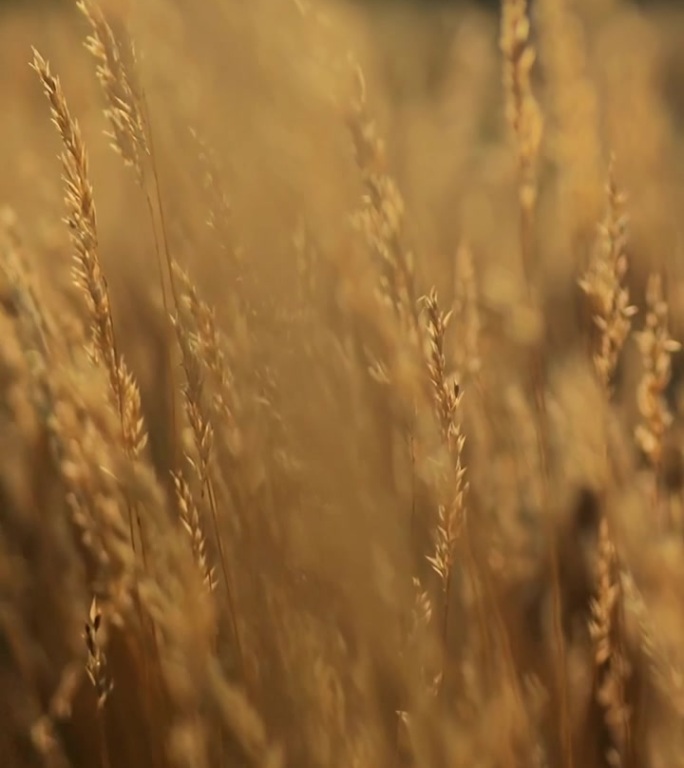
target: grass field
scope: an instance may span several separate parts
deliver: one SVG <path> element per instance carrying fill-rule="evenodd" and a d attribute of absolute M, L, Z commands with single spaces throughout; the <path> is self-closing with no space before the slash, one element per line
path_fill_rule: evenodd
<path fill-rule="evenodd" d="M 5 768 L 433 767 L 670 768 L 684 765 L 684 364 L 677 339 L 684 338 L 684 14 L 672 6 L 641 8 L 615 0 L 504 0 L 499 15 L 468 5 L 352 4 L 322 0 L 81 2 L 9 6 L 0 11 L 0 326 L 0 767 Z"/>

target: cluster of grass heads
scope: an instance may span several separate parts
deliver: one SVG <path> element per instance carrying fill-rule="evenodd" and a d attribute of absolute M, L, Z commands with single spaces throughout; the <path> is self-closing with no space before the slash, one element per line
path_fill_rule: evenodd
<path fill-rule="evenodd" d="M 62 167 L 58 198 L 42 192 L 44 209 L 4 208 L 0 219 L 0 766 L 513 766 L 656 768 L 683 764 L 684 473 L 677 376 L 678 151 L 656 82 L 659 63 L 657 31 L 630 7 L 607 1 L 537 0 L 533 25 L 526 0 L 504 0 L 498 19 L 458 10 L 453 45 L 438 59 L 448 71 L 432 76 L 431 106 L 406 86 L 399 104 L 382 100 L 382 80 L 357 31 L 338 6 L 312 0 L 256 0 L 241 4 L 141 3 L 140 42 L 108 4 L 77 0 L 82 31 L 116 165 L 99 153 L 92 169 L 77 104 L 92 104 L 37 48 L 31 52 L 32 98 L 58 144 Z M 60 181 L 60 166 L 43 159 L 34 175 L 16 175 L 16 188 Z"/>

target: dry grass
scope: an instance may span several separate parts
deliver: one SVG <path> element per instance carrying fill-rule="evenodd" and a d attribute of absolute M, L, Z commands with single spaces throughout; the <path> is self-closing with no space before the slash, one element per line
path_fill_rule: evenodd
<path fill-rule="evenodd" d="M 683 765 L 684 463 L 681 360 L 684 155 L 680 129 L 684 15 L 638 11 L 626 3 L 561 0 L 504 0 L 499 18 L 471 8 L 359 9 L 338 0 L 251 0 L 249 4 L 142 0 L 136 5 L 80 0 L 70 8 L 2 12 L 0 66 L 16 75 L 0 85 L 0 99 L 17 107 L 0 125 L 0 369 L 0 763 L 7 768 L 289 766 L 530 766 L 656 768 Z"/>

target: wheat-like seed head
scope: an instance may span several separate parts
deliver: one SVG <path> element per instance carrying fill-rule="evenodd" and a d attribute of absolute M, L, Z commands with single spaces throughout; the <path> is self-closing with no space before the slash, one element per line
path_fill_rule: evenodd
<path fill-rule="evenodd" d="M 636 313 L 636 308 L 630 304 L 629 294 L 625 281 L 628 266 L 626 251 L 626 217 L 624 212 L 625 198 L 618 188 L 615 179 L 613 162 L 611 162 L 607 186 L 607 206 L 604 220 L 600 227 L 599 238 L 587 272 L 580 281 L 580 287 L 590 299 L 595 322 L 599 336 L 599 348 L 594 357 L 594 363 L 599 379 L 609 397 L 612 392 L 612 381 L 620 354 L 631 328 L 631 319 Z"/>
<path fill-rule="evenodd" d="M 616 552 L 605 517 L 600 521 L 597 575 L 597 595 L 591 605 L 592 618 L 589 627 L 595 650 L 595 664 L 599 671 L 597 698 L 604 711 L 604 718 L 612 740 L 612 746 L 606 756 L 609 763 L 614 768 L 624 767 L 629 747 L 631 714 L 627 702 L 626 687 L 631 674 L 630 664 L 626 656 L 622 640 L 624 629 L 622 625 L 622 594 Z"/>
<path fill-rule="evenodd" d="M 74 273 L 76 282 L 83 291 L 91 318 L 95 353 L 103 362 L 109 374 L 113 390 L 118 391 L 117 373 L 118 361 L 116 356 L 109 295 L 97 252 L 98 242 L 96 217 L 92 186 L 89 175 L 87 154 L 78 124 L 69 111 L 59 79 L 51 74 L 49 65 L 34 48 L 32 65 L 38 74 L 50 104 L 53 121 L 57 128 L 63 145 L 61 158 L 64 177 L 67 214 L 66 222 L 76 251 Z"/>
<path fill-rule="evenodd" d="M 641 355 L 644 369 L 637 393 L 637 403 L 643 422 L 636 428 L 636 437 L 637 443 L 653 467 L 657 469 L 661 466 L 663 447 L 663 438 L 673 419 L 665 398 L 665 393 L 671 378 L 671 356 L 681 350 L 681 344 L 670 338 L 668 327 L 668 306 L 663 294 L 662 281 L 660 275 L 652 275 L 649 279 L 646 292 L 647 308 L 644 330 L 634 335 Z"/>
<path fill-rule="evenodd" d="M 139 98 L 131 82 L 119 43 L 99 6 L 89 0 L 78 0 L 77 5 L 91 27 L 91 33 L 86 42 L 86 47 L 96 61 L 96 72 L 108 103 L 105 113 L 111 125 L 113 146 L 120 154 L 126 164 L 134 168 L 139 182 L 143 182 L 143 167 L 144 157 L 150 154 L 149 145 Z M 135 54 L 132 48 L 129 50 L 130 58 L 135 59 Z"/>
<path fill-rule="evenodd" d="M 202 527 L 199 510 L 192 492 L 186 480 L 182 475 L 174 473 L 173 478 L 180 514 L 181 522 L 189 537 L 193 553 L 205 585 L 210 592 L 214 591 L 217 585 L 215 567 L 210 566 L 206 550 L 206 542 Z"/>
<path fill-rule="evenodd" d="M 84 638 L 88 654 L 86 666 L 86 672 L 97 694 L 98 700 L 98 707 L 104 707 L 113 688 L 113 682 L 109 676 L 107 659 L 100 641 L 100 634 L 102 615 L 94 598 L 91 604 L 88 620 L 85 625 Z"/>
<path fill-rule="evenodd" d="M 360 171 L 364 190 L 361 207 L 352 217 L 352 226 L 364 236 L 382 271 L 382 282 L 380 289 L 392 305 L 407 329 L 415 333 L 417 329 L 416 303 L 414 293 L 414 256 L 407 247 L 404 229 L 404 202 L 396 182 L 387 170 L 384 147 L 378 136 L 377 127 L 367 113 L 365 80 L 361 69 L 357 68 L 359 95 L 349 114 L 347 123 L 353 142 L 357 165 Z"/>
<path fill-rule="evenodd" d="M 520 201 L 524 210 L 529 211 L 534 207 L 537 195 L 536 168 L 542 137 L 543 121 L 540 108 L 532 89 L 531 74 L 536 58 L 536 53 L 530 41 L 530 21 L 526 0 L 505 0 L 502 13 L 500 46 L 504 57 L 504 86 L 506 98 L 506 116 L 517 142 L 518 160 L 520 172 Z"/>
<path fill-rule="evenodd" d="M 457 384 L 448 381 L 444 351 L 444 338 L 451 313 L 443 314 L 439 307 L 436 292 L 434 288 L 424 300 L 430 350 L 427 364 L 432 384 L 435 406 L 441 427 L 443 441 L 450 464 L 444 471 L 445 494 L 446 502 L 439 504 L 437 531 L 434 554 L 428 557 L 428 561 L 439 575 L 445 591 L 448 587 L 455 556 L 455 546 L 460 529 L 464 523 L 465 511 L 464 499 L 466 490 L 465 469 L 462 464 L 462 455 L 465 439 L 461 429 L 460 410 L 462 395 Z"/>

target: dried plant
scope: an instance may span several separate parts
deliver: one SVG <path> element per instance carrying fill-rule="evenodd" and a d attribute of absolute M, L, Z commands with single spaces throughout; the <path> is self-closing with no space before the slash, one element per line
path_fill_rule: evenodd
<path fill-rule="evenodd" d="M 636 313 L 636 308 L 630 304 L 629 293 L 625 283 L 628 266 L 626 252 L 626 216 L 624 212 L 625 198 L 618 188 L 615 180 L 614 163 L 611 163 L 608 176 L 606 210 L 605 217 L 600 229 L 598 241 L 586 274 L 580 281 L 580 287 L 590 299 L 595 324 L 598 330 L 599 339 L 598 348 L 593 358 L 597 374 L 608 396 L 612 396 L 612 380 L 618 363 L 618 359 L 631 328 L 631 319 Z"/>
<path fill-rule="evenodd" d="M 456 280 L 454 308 L 455 319 L 462 329 L 460 334 L 461 339 L 454 352 L 457 370 L 476 378 L 481 371 L 482 363 L 480 345 L 482 322 L 479 304 L 479 294 L 475 271 L 474 257 L 472 251 L 464 245 L 458 249 L 456 256 Z"/>
<path fill-rule="evenodd" d="M 626 629 L 624 618 L 625 603 L 621 580 L 621 565 L 616 550 L 614 537 L 604 510 L 598 528 L 598 562 L 596 572 L 596 595 L 592 602 L 590 633 L 594 645 L 596 672 L 595 695 L 602 710 L 609 736 L 610 746 L 607 750 L 606 759 L 610 765 L 628 765 L 632 762 L 630 714 L 626 687 L 631 673 L 625 642 Z M 594 322 L 598 333 L 598 351 L 593 354 L 594 368 L 605 397 L 610 400 L 614 397 L 613 382 L 620 355 L 631 329 L 631 320 L 637 309 L 629 304 L 629 295 L 625 282 L 627 270 L 626 243 L 626 218 L 623 212 L 624 199 L 617 188 L 614 176 L 614 164 L 611 160 L 607 189 L 607 209 L 589 269 L 579 284 L 591 301 Z M 604 445 L 603 472 L 604 482 L 608 481 L 611 475 L 608 445 Z M 604 502 L 608 492 L 602 488 Z"/>
<path fill-rule="evenodd" d="M 91 35 L 87 38 L 86 46 L 96 61 L 96 73 L 105 94 L 108 104 L 105 114 L 111 124 L 113 146 L 120 154 L 124 162 L 135 170 L 141 185 L 143 177 L 143 157 L 150 154 L 145 124 L 140 107 L 140 98 L 136 93 L 130 78 L 119 43 L 99 6 L 90 0 L 78 0 L 77 7 L 86 18 L 91 28 Z M 132 49 L 127 53 L 134 61 L 134 53 Z"/>
<path fill-rule="evenodd" d="M 377 126 L 367 113 L 367 89 L 363 73 L 359 66 L 356 71 L 358 86 L 358 97 L 348 117 L 347 123 L 353 140 L 356 161 L 361 173 L 364 191 L 361 209 L 352 218 L 353 225 L 367 240 L 382 270 L 382 290 L 397 312 L 408 330 L 417 331 L 417 298 L 415 294 L 414 258 L 407 246 L 403 220 L 405 215 L 404 202 L 396 182 L 388 171 L 383 144 L 378 135 Z"/>
<path fill-rule="evenodd" d="M 193 553 L 205 585 L 210 592 L 214 591 L 217 585 L 215 574 L 215 568 L 209 564 L 204 533 L 203 533 L 200 515 L 190 488 L 186 480 L 181 475 L 174 475 L 173 479 L 176 490 L 181 521 L 189 537 Z"/>
<path fill-rule="evenodd" d="M 134 28 L 124 2 L 78 0 L 90 56 L 83 55 L 72 16 L 46 7 L 35 31 L 31 11 L 0 13 L 0 41 L 7 72 L 0 95 L 13 109 L 0 126 L 0 196 L 13 206 L 0 209 L 0 596 L 0 761 L 5 767 L 201 768 L 523 766 L 658 768 L 682 762 L 684 561 L 678 358 L 682 281 L 675 253 L 680 238 L 680 165 L 675 44 L 684 19 L 612 3 L 505 0 L 500 15 L 404 3 L 383 9 L 309 0 L 220 4 L 137 2 Z M 11 67 L 34 31 L 63 79 L 36 50 L 31 58 L 58 132 L 51 135 L 33 73 Z M 603 220 L 594 239 L 604 147 L 619 148 L 620 166 L 610 163 Z M 642 295 L 646 312 L 631 355 L 635 296 Z M 56 137 L 61 144 L 62 185 L 48 157 Z M 586 308 L 593 319 L 590 340 L 582 323 Z M 624 188 L 630 196 L 629 243 Z"/>
<path fill-rule="evenodd" d="M 204 358 L 200 353 L 201 348 L 197 340 L 207 333 L 207 327 L 196 327 L 191 334 L 181 318 L 176 321 L 177 337 L 187 384 L 184 390 L 185 411 L 194 441 L 194 457 L 189 460 L 196 475 L 201 491 L 201 497 L 208 500 L 218 552 L 228 600 L 234 638 L 240 663 L 244 665 L 242 646 L 237 619 L 237 610 L 234 584 L 229 572 L 227 559 L 220 531 L 218 503 L 213 481 L 212 465 L 214 457 L 214 430 L 205 410 L 203 376 Z M 191 529 L 195 538 L 199 529 L 193 521 Z M 193 290 L 187 276 L 182 275 L 185 283 Z M 219 349 L 214 348 L 214 359 L 220 355 Z M 188 510 L 187 499 L 182 506 Z M 181 490 L 187 491 L 187 486 L 180 486 Z M 178 489 L 178 475 L 174 480 Z M 206 572 L 206 567 L 198 560 L 202 568 Z"/>
<path fill-rule="evenodd" d="M 623 642 L 623 628 L 620 616 L 622 599 L 618 561 L 608 529 L 608 523 L 604 517 L 599 526 L 597 581 L 598 589 L 597 596 L 592 602 L 591 610 L 590 633 L 595 647 L 595 662 L 599 676 L 597 699 L 603 710 L 606 724 L 610 734 L 611 746 L 606 756 L 609 765 L 618 767 L 630 763 L 631 714 L 627 702 L 626 690 L 631 671 Z"/>
<path fill-rule="evenodd" d="M 430 348 L 428 365 L 442 436 L 448 459 L 448 465 L 445 469 L 445 486 L 448 490 L 448 497 L 440 504 L 434 555 L 430 556 L 428 560 L 440 578 L 443 593 L 444 607 L 442 632 L 445 639 L 447 634 L 448 609 L 456 542 L 461 528 L 465 523 L 465 496 L 467 486 L 462 458 L 465 438 L 461 430 L 459 411 L 462 397 L 458 384 L 448 380 L 444 350 L 444 339 L 450 315 L 441 313 L 438 303 L 434 289 L 424 300 Z"/>
<path fill-rule="evenodd" d="M 673 417 L 668 407 L 665 394 L 671 378 L 671 361 L 673 354 L 681 350 L 681 344 L 670 338 L 668 327 L 668 306 L 663 294 L 662 281 L 659 275 L 652 275 L 649 279 L 646 292 L 647 310 L 644 329 L 635 335 L 643 363 L 644 370 L 637 394 L 637 401 L 642 423 L 637 427 L 636 436 L 637 443 L 658 476 L 662 461 L 664 435 L 673 422 Z"/>
<path fill-rule="evenodd" d="M 99 637 L 102 619 L 102 615 L 97 606 L 95 598 L 91 605 L 88 620 L 85 625 L 84 637 L 88 655 L 86 666 L 86 671 L 91 682 L 96 691 L 98 700 L 98 707 L 103 708 L 113 688 L 113 682 L 109 677 L 106 656 L 102 648 Z"/>
<path fill-rule="evenodd" d="M 530 23 L 526 0 L 506 0 L 502 5 L 501 36 L 500 42 L 504 63 L 504 87 L 506 98 L 506 117 L 516 139 L 518 166 L 518 186 L 521 217 L 520 222 L 523 266 L 528 284 L 531 278 L 533 238 L 532 223 L 537 197 L 537 168 L 543 128 L 543 121 L 540 108 L 532 90 L 531 75 L 536 56 L 535 50 L 530 42 Z"/>

